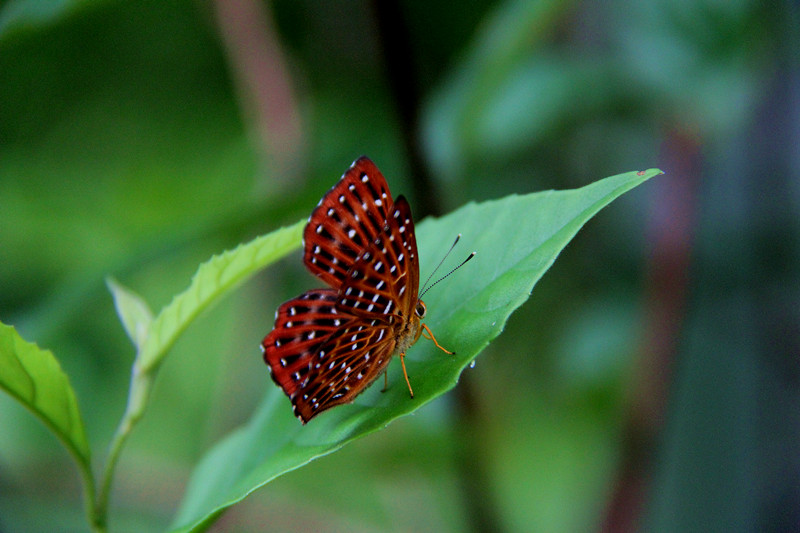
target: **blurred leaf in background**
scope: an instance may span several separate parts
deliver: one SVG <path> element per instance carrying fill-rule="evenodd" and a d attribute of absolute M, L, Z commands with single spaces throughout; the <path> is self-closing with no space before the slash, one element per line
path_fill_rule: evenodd
<path fill-rule="evenodd" d="M 117 2 L 11 0 L 0 9 L 0 319 L 57 356 L 77 393 L 94 458 L 101 458 L 124 406 L 133 352 L 103 282 L 111 274 L 158 310 L 184 287 L 199 263 L 222 250 L 305 216 L 353 158 L 366 153 L 379 164 L 395 192 L 409 195 L 417 218 L 447 212 L 464 203 L 551 188 L 572 188 L 628 170 L 660 166 L 668 175 L 620 199 L 579 234 L 523 307 L 451 394 L 324 459 L 277 479 L 222 517 L 218 530 L 486 531 L 659 530 L 792 531 L 800 522 L 800 371 L 800 306 L 800 191 L 798 187 L 798 13 L 796 3 L 663 1 L 567 2 L 560 1 L 370 2 L 357 1 Z M 310 287 L 311 280 L 294 255 L 203 315 L 176 344 L 155 387 L 152 404 L 121 459 L 112 502 L 112 530 L 160 530 L 169 525 L 195 463 L 221 436 L 249 419 L 264 394 L 275 394 L 257 348 L 280 302 Z M 55 439 L 6 395 L 0 395 L 0 530 L 84 529 L 78 476 Z"/>

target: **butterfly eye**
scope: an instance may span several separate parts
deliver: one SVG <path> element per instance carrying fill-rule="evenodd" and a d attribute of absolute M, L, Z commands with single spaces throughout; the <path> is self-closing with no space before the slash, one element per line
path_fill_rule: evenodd
<path fill-rule="evenodd" d="M 420 318 L 424 318 L 426 314 L 426 306 L 421 300 L 417 303 L 415 311 L 416 315 Z"/>

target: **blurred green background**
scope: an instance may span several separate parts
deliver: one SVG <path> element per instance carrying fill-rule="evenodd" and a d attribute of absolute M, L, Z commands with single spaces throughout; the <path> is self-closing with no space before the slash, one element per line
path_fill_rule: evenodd
<path fill-rule="evenodd" d="M 454 391 L 409 417 L 267 485 L 221 518 L 214 531 L 798 531 L 800 525 L 800 14 L 797 2 L 620 0 L 610 2 L 520 1 L 147 1 L 11 0 L 0 6 L 0 319 L 55 353 L 76 389 L 98 465 L 124 408 L 133 351 L 115 315 L 103 278 L 110 274 L 146 297 L 155 311 L 168 303 L 209 255 L 304 217 L 355 157 L 367 153 L 385 173 L 395 194 L 409 195 L 416 218 L 448 212 L 463 203 L 546 189 L 574 188 L 625 171 L 659 167 L 667 173 L 613 203 L 584 229 Z M 166 528 L 195 462 L 220 437 L 248 419 L 263 394 L 277 394 L 257 349 L 279 303 L 314 284 L 295 253 L 204 315 L 177 343 L 161 372 L 149 410 L 123 453 L 112 498 L 111 530 L 146 531 Z M 85 530 L 78 476 L 69 456 L 39 422 L 4 394 L 0 396 L 0 531 Z"/>

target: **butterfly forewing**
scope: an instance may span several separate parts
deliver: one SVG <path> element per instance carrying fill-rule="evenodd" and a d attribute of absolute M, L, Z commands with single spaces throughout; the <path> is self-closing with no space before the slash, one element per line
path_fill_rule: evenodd
<path fill-rule="evenodd" d="M 345 279 L 339 292 L 338 305 L 354 315 L 371 319 L 393 322 L 398 318 L 407 319 L 416 307 L 419 281 L 417 249 L 413 222 L 408 202 L 401 195 L 394 204 L 382 232 L 365 251 L 358 256 Z"/>
<path fill-rule="evenodd" d="M 312 213 L 304 232 L 304 262 L 310 271 L 332 287 L 338 288 L 346 277 L 348 271 L 357 258 L 382 232 L 393 202 L 385 178 L 369 159 L 362 157 L 353 163 L 337 184 L 325 195 Z"/>

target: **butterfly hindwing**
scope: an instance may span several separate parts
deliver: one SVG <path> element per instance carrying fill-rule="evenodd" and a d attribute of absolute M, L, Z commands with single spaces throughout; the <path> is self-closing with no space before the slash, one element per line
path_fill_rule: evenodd
<path fill-rule="evenodd" d="M 389 363 L 395 346 L 395 340 L 389 327 L 374 321 L 355 319 L 326 338 L 311 358 L 306 381 L 290 395 L 295 415 L 305 422 L 321 412 L 337 405 L 350 402 L 372 382 L 376 379 Z"/>
<path fill-rule="evenodd" d="M 330 289 L 317 289 L 305 293 L 299 297 L 288 301 L 281 305 L 277 312 L 274 328 L 262 343 L 265 361 L 270 367 L 273 380 L 290 396 L 307 380 L 311 360 L 327 337 L 342 327 L 342 325 L 352 320 L 352 316 L 342 314 L 336 308 L 337 291 Z"/>

